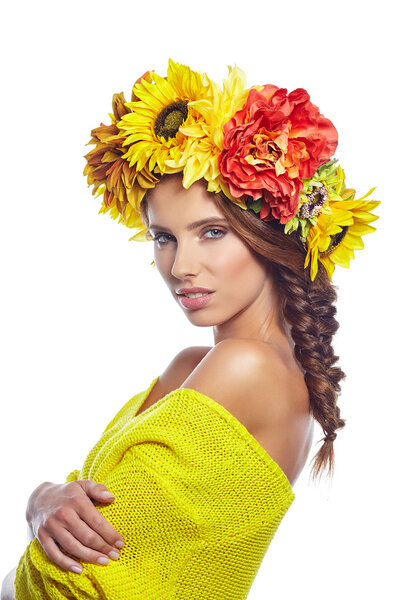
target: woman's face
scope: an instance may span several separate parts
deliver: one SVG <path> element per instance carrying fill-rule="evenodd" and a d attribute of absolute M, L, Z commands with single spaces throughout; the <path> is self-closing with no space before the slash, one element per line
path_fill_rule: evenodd
<path fill-rule="evenodd" d="M 214 326 L 238 319 L 243 322 L 243 337 L 249 337 L 249 322 L 245 322 L 250 312 L 254 325 L 254 329 L 260 332 L 258 318 L 265 320 L 271 290 L 265 267 L 242 239 L 231 229 L 213 200 L 213 193 L 208 192 L 203 181 L 194 182 L 189 189 L 182 188 L 182 174 L 176 174 L 163 178 L 152 190 L 147 200 L 149 229 L 154 241 L 154 258 L 157 268 L 174 298 L 192 323 L 198 326 Z M 184 306 L 189 301 L 176 293 L 182 288 L 202 287 L 213 292 L 206 302 L 194 301 L 199 307 Z M 236 327 L 234 334 L 241 335 Z"/>

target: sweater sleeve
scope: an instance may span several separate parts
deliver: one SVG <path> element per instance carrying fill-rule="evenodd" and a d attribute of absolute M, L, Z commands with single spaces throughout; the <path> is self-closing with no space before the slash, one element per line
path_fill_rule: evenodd
<path fill-rule="evenodd" d="M 78 469 L 76 470 L 74 470 L 67 476 L 65 481 L 66 483 L 78 480 L 79 478 L 80 470 Z"/>
<path fill-rule="evenodd" d="M 267 522 L 233 535 L 214 539 L 202 540 L 187 562 L 176 583 L 176 587 L 179 591 L 179 595 L 173 597 L 180 600 L 225 600 L 229 599 L 240 600 L 246 599 L 250 591 L 256 576 L 264 559 L 271 541 L 286 511 L 278 513 Z"/>
<path fill-rule="evenodd" d="M 50 561 L 36 537 L 28 545 L 18 564 L 14 581 L 15 593 L 15 600 L 64 600 L 74 598 L 96 600 L 106 600 L 96 585 L 96 580 L 90 577 L 85 569 L 81 575 L 65 571 Z"/>

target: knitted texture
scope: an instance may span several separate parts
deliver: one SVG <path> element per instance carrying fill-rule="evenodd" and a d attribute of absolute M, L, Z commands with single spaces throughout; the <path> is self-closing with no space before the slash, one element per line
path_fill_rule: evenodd
<path fill-rule="evenodd" d="M 114 600 L 241 600 L 246 598 L 275 532 L 295 497 L 289 481 L 283 471 L 239 420 L 213 399 L 197 391 L 178 387 L 137 416 L 140 407 L 157 381 L 157 376 L 146 390 L 136 395 L 125 404 L 105 429 L 99 441 L 89 453 L 81 470 L 71 471 L 66 480 L 89 479 L 104 484 L 116 498 L 109 506 L 95 502 L 96 507 L 121 534 L 125 542 L 118 560 L 103 566 L 82 562 L 84 569 L 81 575 L 65 571 L 51 562 L 36 538 L 30 542 L 19 562 L 15 578 L 16 600 L 60 599 Z"/>

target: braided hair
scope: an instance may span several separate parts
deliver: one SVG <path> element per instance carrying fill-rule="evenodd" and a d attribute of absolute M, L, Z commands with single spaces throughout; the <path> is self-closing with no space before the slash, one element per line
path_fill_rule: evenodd
<path fill-rule="evenodd" d="M 345 427 L 345 420 L 341 418 L 337 400 L 341 390 L 340 383 L 346 376 L 339 366 L 334 366 L 339 357 L 333 353 L 332 339 L 339 326 L 336 316 L 337 288 L 331 282 L 324 266 L 320 263 L 315 280 L 311 280 L 309 268 L 304 269 L 306 250 L 297 233 L 285 234 L 283 225 L 276 220 L 266 222 L 261 220 L 252 210 L 244 210 L 233 203 L 221 192 L 214 195 L 215 204 L 221 211 L 231 227 L 264 261 L 271 274 L 278 293 L 281 314 L 289 325 L 294 345 L 295 357 L 304 369 L 304 377 L 309 393 L 311 413 L 325 433 L 322 446 L 313 458 L 312 476 L 315 480 L 327 467 L 328 476 L 332 477 L 334 469 L 334 454 L 333 443 L 337 436 L 336 430 Z"/>

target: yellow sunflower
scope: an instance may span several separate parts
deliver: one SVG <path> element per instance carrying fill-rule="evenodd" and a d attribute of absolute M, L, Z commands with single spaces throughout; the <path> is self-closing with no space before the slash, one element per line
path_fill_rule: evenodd
<path fill-rule="evenodd" d="M 361 198 L 354 200 L 355 190 L 350 188 L 345 188 L 343 170 L 339 166 L 338 171 L 340 181 L 337 186 L 336 194 L 343 199 L 336 201 L 330 201 L 329 206 L 330 212 L 319 214 L 316 225 L 310 228 L 307 239 L 308 250 L 304 265 L 305 269 L 311 261 L 311 280 L 314 280 L 318 270 L 318 260 L 323 264 L 331 280 L 336 264 L 349 269 L 350 259 L 354 259 L 354 250 L 364 249 L 364 244 L 361 236 L 377 230 L 369 224 L 380 217 L 371 213 L 381 202 L 377 201 L 364 201 L 376 188 L 373 188 Z"/>
<path fill-rule="evenodd" d="M 148 161 L 151 172 L 157 165 L 160 173 L 175 173 L 183 170 L 183 166 L 180 160 L 185 149 L 187 138 L 180 130 L 181 125 L 197 120 L 198 115 L 191 114 L 195 111 L 188 105 L 191 101 L 209 97 L 212 92 L 212 84 L 206 75 L 193 71 L 187 66 L 177 63 L 169 59 L 167 77 L 160 77 L 153 71 L 149 72 L 149 76 L 136 83 L 133 89 L 134 94 L 139 100 L 125 104 L 133 111 L 122 116 L 117 125 L 126 138 L 122 145 L 128 147 L 123 157 L 128 160 L 130 166 L 135 165 L 139 172 Z"/>

